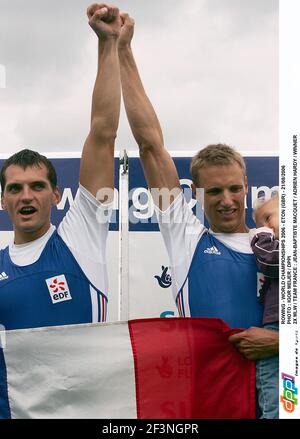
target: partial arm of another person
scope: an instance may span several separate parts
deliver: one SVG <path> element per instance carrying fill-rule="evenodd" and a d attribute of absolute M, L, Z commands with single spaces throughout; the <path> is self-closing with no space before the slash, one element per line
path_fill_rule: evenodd
<path fill-rule="evenodd" d="M 96 197 L 98 192 L 99 201 L 106 202 L 111 202 L 113 198 L 114 178 L 114 145 L 119 121 L 121 93 L 119 61 L 118 56 L 118 39 L 120 34 L 121 22 L 118 8 L 104 4 L 94 4 L 88 8 L 87 13 L 90 25 L 98 36 L 99 43 L 98 54 L 98 70 L 93 93 L 91 119 L 91 128 L 83 149 L 80 170 L 80 182 L 92 195 Z M 99 197 L 99 190 L 103 190 L 102 194 Z M 104 192 L 106 196 L 102 196 Z"/>
<path fill-rule="evenodd" d="M 229 337 L 229 341 L 234 344 L 239 351 L 247 358 L 251 360 L 258 360 L 274 356 L 278 354 L 279 350 L 279 332 L 264 328 L 252 327 L 239 333 L 233 335 Z"/>
<path fill-rule="evenodd" d="M 172 267 L 177 266 L 172 275 L 172 287 L 175 298 L 186 277 L 195 248 L 200 235 L 204 228 L 200 223 L 187 205 L 183 197 L 179 196 L 182 192 L 177 171 L 173 160 L 168 151 L 165 149 L 163 135 L 159 121 L 142 83 L 134 57 L 131 45 L 134 32 L 134 20 L 127 14 L 121 12 L 122 27 L 118 46 L 121 76 L 121 81 L 124 103 L 128 119 L 132 132 L 139 147 L 140 156 L 145 176 L 155 204 L 160 209 L 156 209 L 160 228 Z"/>
<path fill-rule="evenodd" d="M 132 51 L 131 43 L 134 32 L 134 20 L 127 14 L 121 14 L 122 24 L 121 33 L 119 41 L 119 54 L 122 90 L 124 102 L 127 115 L 132 132 L 139 147 L 140 152 L 140 156 L 149 188 L 153 188 L 160 189 L 165 188 L 172 191 L 173 195 L 170 199 L 162 203 L 156 195 L 154 190 L 152 193 L 155 204 L 159 206 L 162 210 L 166 210 L 173 200 L 180 192 L 180 183 L 175 165 L 169 153 L 164 147 L 164 143 L 162 131 L 158 119 L 151 103 L 144 89 Z"/>

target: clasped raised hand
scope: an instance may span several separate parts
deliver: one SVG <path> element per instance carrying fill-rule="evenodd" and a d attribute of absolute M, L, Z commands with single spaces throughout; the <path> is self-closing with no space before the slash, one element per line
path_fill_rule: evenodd
<path fill-rule="evenodd" d="M 89 19 L 89 24 L 98 36 L 102 40 L 112 37 L 119 38 L 121 27 L 121 20 L 119 10 L 118 8 L 112 5 L 103 4 L 99 4 L 95 3 L 90 6 L 87 10 L 87 14 Z"/>

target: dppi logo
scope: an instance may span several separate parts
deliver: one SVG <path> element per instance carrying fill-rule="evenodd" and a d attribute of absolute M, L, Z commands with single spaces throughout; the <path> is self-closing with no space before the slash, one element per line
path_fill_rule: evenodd
<path fill-rule="evenodd" d="M 162 272 L 161 276 L 155 275 L 157 276 L 154 276 L 157 280 L 159 284 L 159 286 L 163 288 L 167 288 L 171 286 L 172 282 L 172 280 L 171 275 L 167 274 L 169 267 L 166 267 L 162 266 Z"/>
<path fill-rule="evenodd" d="M 298 389 L 295 385 L 295 377 L 293 377 L 287 374 L 283 373 L 281 374 L 281 378 L 283 381 L 283 395 L 280 396 L 280 400 L 283 405 L 284 410 L 290 413 L 292 413 L 295 409 L 295 405 L 298 405 L 298 399 L 295 395 L 299 394 L 298 393 Z"/>

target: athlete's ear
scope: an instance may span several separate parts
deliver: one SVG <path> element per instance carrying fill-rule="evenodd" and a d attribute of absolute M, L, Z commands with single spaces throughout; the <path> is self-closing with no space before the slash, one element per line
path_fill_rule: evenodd
<path fill-rule="evenodd" d="M 58 187 L 57 186 L 54 190 L 53 188 L 53 193 L 52 206 L 56 206 L 60 201 L 61 199 L 61 195 Z"/>
<path fill-rule="evenodd" d="M 196 186 L 193 182 L 191 186 L 194 197 L 195 195 L 196 200 L 200 202 L 202 205 L 203 207 L 204 203 L 204 188 L 202 188 L 196 187 Z"/>

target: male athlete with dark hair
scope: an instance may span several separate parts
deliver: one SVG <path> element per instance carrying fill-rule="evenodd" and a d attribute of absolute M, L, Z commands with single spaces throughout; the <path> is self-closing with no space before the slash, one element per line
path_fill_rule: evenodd
<path fill-rule="evenodd" d="M 108 292 L 106 262 L 106 241 L 108 230 L 108 212 L 111 207 L 112 197 L 105 198 L 97 196 L 101 190 L 110 188 L 113 194 L 114 180 L 114 146 L 119 119 L 120 105 L 120 78 L 118 54 L 118 40 L 120 32 L 121 21 L 118 8 L 104 4 L 93 4 L 87 11 L 90 25 L 99 39 L 98 70 L 92 102 L 91 127 L 83 149 L 80 167 L 79 188 L 73 204 L 57 230 L 50 222 L 51 210 L 60 200 L 55 170 L 47 158 L 29 150 L 23 150 L 9 158 L 5 163 L 1 172 L 1 201 L 3 209 L 7 211 L 13 224 L 14 240 L 8 247 L 0 252 L 0 322 L 7 330 L 12 329 L 26 328 L 105 321 L 107 308 Z M 99 216 L 105 220 L 99 221 Z"/>

